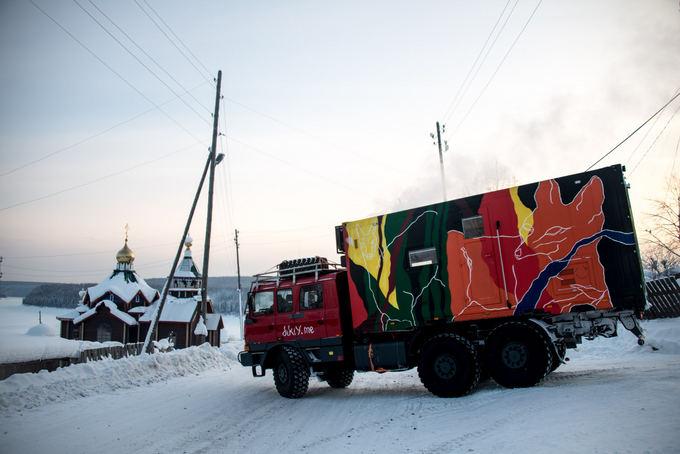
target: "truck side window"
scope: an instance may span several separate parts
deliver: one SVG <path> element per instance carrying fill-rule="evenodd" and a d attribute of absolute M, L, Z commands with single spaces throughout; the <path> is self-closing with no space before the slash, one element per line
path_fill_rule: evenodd
<path fill-rule="evenodd" d="M 277 292 L 277 312 L 282 313 L 293 312 L 293 300 L 292 289 L 278 289 Z"/>
<path fill-rule="evenodd" d="M 267 291 L 268 292 L 254 293 L 254 304 L 253 311 L 254 315 L 263 315 L 272 314 L 274 305 L 273 292 Z"/>
<path fill-rule="evenodd" d="M 315 285 L 304 286 L 300 291 L 300 299 L 299 303 L 301 311 L 306 310 L 319 309 L 323 307 L 323 288 L 322 284 L 313 284 Z"/>
<path fill-rule="evenodd" d="M 484 236 L 484 229 L 483 220 L 482 216 L 473 216 L 475 217 L 463 218 L 462 221 L 462 225 L 463 229 L 464 239 L 478 238 Z"/>

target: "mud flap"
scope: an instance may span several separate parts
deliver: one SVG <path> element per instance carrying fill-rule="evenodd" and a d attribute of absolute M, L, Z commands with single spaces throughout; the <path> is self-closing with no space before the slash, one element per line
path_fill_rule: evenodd
<path fill-rule="evenodd" d="M 620 314 L 619 319 L 625 328 L 635 335 L 638 339 L 638 344 L 642 346 L 645 342 L 646 330 L 643 329 L 638 319 L 631 313 Z"/>

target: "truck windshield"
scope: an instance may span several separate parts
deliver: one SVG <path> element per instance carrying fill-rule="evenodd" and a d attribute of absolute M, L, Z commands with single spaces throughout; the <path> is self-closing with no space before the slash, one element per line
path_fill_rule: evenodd
<path fill-rule="evenodd" d="M 253 315 L 265 315 L 273 313 L 274 300 L 273 296 L 273 292 L 267 291 L 268 292 L 255 293 L 253 300 Z"/>

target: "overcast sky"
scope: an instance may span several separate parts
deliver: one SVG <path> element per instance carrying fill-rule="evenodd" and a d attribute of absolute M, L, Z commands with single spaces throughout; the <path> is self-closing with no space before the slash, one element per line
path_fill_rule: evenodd
<path fill-rule="evenodd" d="M 334 226 L 342 222 L 442 200 L 438 153 L 429 136 L 438 120 L 445 125 L 449 149 L 444 156 L 447 197 L 453 198 L 583 171 L 645 121 L 680 89 L 680 8 L 677 0 L 472 1 L 378 2 L 258 2 L 123 0 L 32 1 L 3 0 L 0 5 L 0 248 L 3 280 L 98 282 L 115 266 L 115 253 L 123 244 L 126 223 L 138 273 L 146 278 L 167 276 L 210 145 L 217 70 L 223 70 L 219 150 L 228 157 L 217 169 L 210 275 L 236 274 L 233 230 L 240 229 L 242 273 L 262 272 L 285 258 L 320 255 L 335 259 Z M 680 98 L 599 165 L 625 164 L 638 231 L 643 230 L 650 199 L 664 197 L 666 176 L 679 167 L 680 103 Z M 202 201 L 191 229 L 197 263 L 201 266 L 206 204 Z"/>

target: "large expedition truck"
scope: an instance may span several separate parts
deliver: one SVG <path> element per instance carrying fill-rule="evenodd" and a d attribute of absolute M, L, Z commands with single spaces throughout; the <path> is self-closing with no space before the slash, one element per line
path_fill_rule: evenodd
<path fill-rule="evenodd" d="M 645 287 L 623 168 L 615 166 L 350 222 L 335 228 L 340 264 L 333 264 L 320 257 L 283 261 L 269 272 L 255 277 L 248 296 L 245 320 L 245 349 L 238 355 L 241 364 L 252 368 L 253 376 L 262 376 L 271 368 L 278 393 L 286 398 L 300 398 L 306 393 L 311 374 L 337 389 L 349 386 L 355 371 L 402 371 L 416 367 L 423 386 L 439 397 L 461 396 L 474 390 L 483 374 L 505 387 L 531 387 L 565 361 L 565 352 L 585 339 L 616 336 L 618 322 L 644 342 L 639 320 L 646 304 Z"/>

